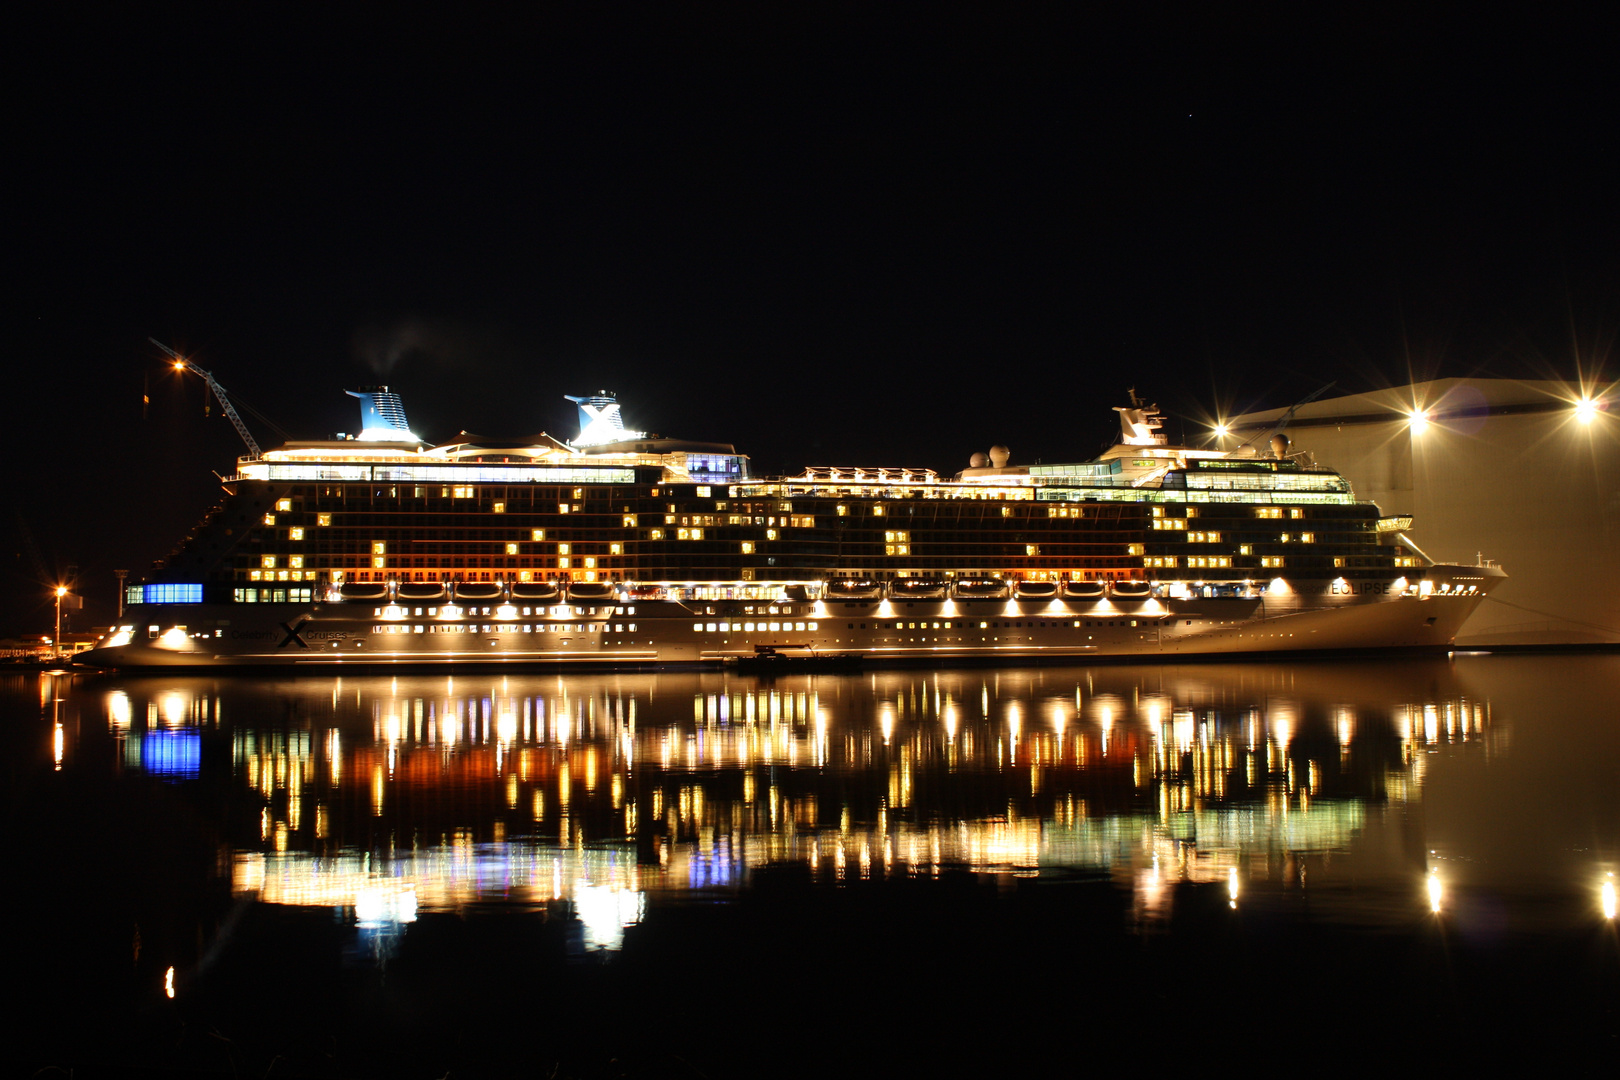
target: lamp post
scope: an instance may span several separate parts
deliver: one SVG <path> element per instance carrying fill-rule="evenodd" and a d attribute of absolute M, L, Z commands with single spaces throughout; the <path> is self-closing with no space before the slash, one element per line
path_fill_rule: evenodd
<path fill-rule="evenodd" d="M 59 585 L 54 589 L 56 610 L 55 615 L 56 619 L 55 636 L 53 640 L 53 646 L 56 657 L 60 659 L 62 652 L 60 645 L 62 601 L 69 591 L 67 587 Z"/>
<path fill-rule="evenodd" d="M 125 569 L 115 569 L 114 573 L 118 582 L 117 605 L 118 618 L 121 620 L 123 616 L 126 590 L 126 581 L 129 571 Z"/>

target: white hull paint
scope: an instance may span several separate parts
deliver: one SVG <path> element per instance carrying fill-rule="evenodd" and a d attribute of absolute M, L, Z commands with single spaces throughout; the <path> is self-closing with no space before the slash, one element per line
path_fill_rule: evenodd
<path fill-rule="evenodd" d="M 805 601 L 758 613 L 736 601 L 661 601 L 574 607 L 458 609 L 453 618 L 434 608 L 353 603 L 192 605 L 152 605 L 130 609 L 131 641 L 85 652 L 78 662 L 103 668 L 293 668 L 302 670 L 405 665 L 647 666 L 714 665 L 770 647 L 790 655 L 851 654 L 875 665 L 926 661 L 976 663 L 1156 656 L 1212 656 L 1384 649 L 1435 649 L 1447 647 L 1469 615 L 1505 575 L 1493 567 L 1429 567 L 1427 594 L 1372 590 L 1353 595 L 1280 593 L 1261 597 L 1116 600 L 937 600 Z"/>

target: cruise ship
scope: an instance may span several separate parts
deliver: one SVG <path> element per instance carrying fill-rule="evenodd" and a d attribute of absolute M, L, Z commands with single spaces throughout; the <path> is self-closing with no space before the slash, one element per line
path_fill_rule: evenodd
<path fill-rule="evenodd" d="M 578 395 L 579 435 L 502 440 L 468 434 L 431 446 L 411 433 L 399 394 L 374 386 L 360 391 L 360 433 L 246 454 L 223 482 L 224 498 L 143 582 L 127 585 L 126 610 L 110 637 L 78 662 L 121 669 L 488 665 L 657 667 L 711 665 L 779 659 L 880 664 L 1073 661 L 1110 657 L 1442 649 L 1505 573 L 1494 564 L 1448 564 L 1430 559 L 1407 537 L 1411 518 L 1385 516 L 1280 431 L 1234 453 L 1168 444 L 1158 410 L 1130 392 L 1115 446 L 1091 461 L 1016 466 L 998 445 L 949 478 L 924 467 L 810 467 L 798 476 L 759 477 L 733 445 L 673 440 L 627 429 L 613 394 Z"/>

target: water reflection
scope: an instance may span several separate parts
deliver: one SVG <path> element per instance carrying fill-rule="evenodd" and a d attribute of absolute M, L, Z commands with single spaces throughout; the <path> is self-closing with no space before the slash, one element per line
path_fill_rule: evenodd
<path fill-rule="evenodd" d="M 824 883 L 938 875 L 954 868 L 993 874 L 1106 876 L 1131 889 L 1138 920 L 1163 919 L 1177 884 L 1219 884 L 1234 908 L 1256 882 L 1302 886 L 1309 865 L 1349 852 L 1371 822 L 1399 824 L 1435 752 L 1484 741 L 1493 726 L 1490 701 L 1463 688 L 1449 664 L 1411 663 L 899 673 L 757 680 L 715 674 L 298 680 L 131 679 L 95 684 L 96 707 L 124 769 L 233 787 L 233 889 L 270 903 L 343 907 L 381 942 L 422 913 L 485 903 L 544 909 L 564 903 L 582 925 L 583 948 L 615 948 L 652 897 L 722 897 L 767 864 L 798 864 Z M 1397 835 L 1386 854 L 1417 882 L 1426 869 Z"/>

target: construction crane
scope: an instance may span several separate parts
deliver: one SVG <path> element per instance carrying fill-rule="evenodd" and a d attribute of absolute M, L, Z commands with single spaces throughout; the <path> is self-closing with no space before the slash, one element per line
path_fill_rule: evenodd
<path fill-rule="evenodd" d="M 1257 439 L 1246 440 L 1242 445 L 1253 446 L 1259 452 L 1263 452 L 1263 448 L 1270 445 L 1272 438 L 1282 433 L 1291 421 L 1299 408 L 1315 400 L 1336 386 L 1336 380 L 1321 387 L 1293 404 L 1272 427 Z M 1283 452 L 1276 452 L 1279 458 L 1283 457 Z"/>
<path fill-rule="evenodd" d="M 189 371 L 201 377 L 248 448 L 250 458 L 255 460 L 261 457 L 262 450 L 230 401 L 224 389 L 210 372 L 201 368 L 161 342 L 149 337 L 149 341 L 172 359 L 176 370 Z"/>

